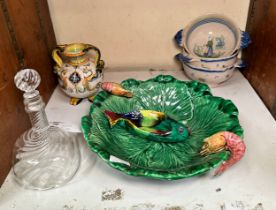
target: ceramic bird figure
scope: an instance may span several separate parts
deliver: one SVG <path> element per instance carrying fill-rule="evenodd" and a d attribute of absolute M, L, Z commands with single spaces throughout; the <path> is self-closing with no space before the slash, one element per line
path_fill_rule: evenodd
<path fill-rule="evenodd" d="M 130 122 L 136 126 L 139 127 L 152 127 L 159 123 L 161 120 L 165 119 L 165 114 L 162 112 L 160 112 L 152 110 L 146 110 L 134 111 L 126 113 L 119 114 L 106 110 L 104 112 L 105 114 L 108 118 L 111 126 L 113 126 L 120 120 L 125 120 Z"/>
<path fill-rule="evenodd" d="M 242 139 L 234 133 L 226 131 L 222 131 L 215 134 L 210 137 L 209 137 L 204 140 L 204 144 L 200 153 L 202 155 L 206 155 L 218 152 L 223 150 L 227 150 L 231 153 L 229 159 L 221 164 L 217 170 L 215 171 L 215 175 L 219 175 L 242 158 L 245 152 L 246 147 Z"/>
<path fill-rule="evenodd" d="M 123 88 L 120 84 L 112 82 L 103 82 L 101 86 L 102 89 L 114 95 L 120 96 L 124 96 L 130 98 L 134 95 L 129 91 Z"/>
<path fill-rule="evenodd" d="M 181 123 L 175 121 L 167 117 L 166 117 L 164 113 L 151 110 L 143 110 L 120 114 L 105 110 L 104 112 L 109 121 L 111 128 L 117 124 L 118 124 L 133 134 L 141 137 L 147 139 L 158 142 L 176 143 L 185 140 L 189 136 L 189 132 L 187 128 Z"/>

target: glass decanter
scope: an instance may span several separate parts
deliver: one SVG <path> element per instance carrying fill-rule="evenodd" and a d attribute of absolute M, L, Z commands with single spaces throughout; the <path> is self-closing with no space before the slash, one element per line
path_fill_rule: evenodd
<path fill-rule="evenodd" d="M 41 79 L 38 73 L 32 69 L 24 69 L 17 73 L 14 79 L 17 88 L 25 92 L 23 96 L 24 98 L 25 109 L 29 116 L 32 126 L 32 128 L 23 133 L 17 140 L 14 147 L 13 158 L 13 172 L 17 182 L 26 188 L 40 190 L 45 190 L 58 187 L 66 183 L 71 180 L 78 170 L 80 163 L 80 154 L 78 142 L 75 135 L 70 135 L 70 133 L 56 127 L 49 125 L 44 108 L 45 105 L 39 93 L 36 89 L 40 83 Z"/>

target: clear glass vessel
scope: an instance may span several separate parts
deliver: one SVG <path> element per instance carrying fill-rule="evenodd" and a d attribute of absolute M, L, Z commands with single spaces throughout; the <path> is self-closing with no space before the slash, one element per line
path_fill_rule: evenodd
<path fill-rule="evenodd" d="M 66 183 L 71 180 L 78 170 L 80 163 L 80 154 L 78 142 L 75 135 L 71 135 L 67 132 L 57 127 L 49 125 L 45 112 L 44 103 L 39 93 L 36 89 L 41 81 L 39 74 L 34 69 L 24 69 L 17 73 L 14 79 L 17 88 L 25 92 L 24 95 L 24 99 L 25 109 L 29 116 L 32 126 L 32 128 L 23 133 L 17 140 L 14 147 L 13 156 L 13 171 L 16 181 L 24 187 L 26 188 L 40 190 L 45 190 L 58 187 Z"/>

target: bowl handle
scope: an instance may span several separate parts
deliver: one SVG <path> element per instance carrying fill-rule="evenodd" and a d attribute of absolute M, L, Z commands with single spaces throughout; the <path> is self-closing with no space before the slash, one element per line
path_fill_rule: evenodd
<path fill-rule="evenodd" d="M 246 67 L 247 67 L 246 61 L 245 63 L 243 60 L 239 59 L 238 60 L 234 66 L 236 68 L 242 69 Z"/>
<path fill-rule="evenodd" d="M 244 31 L 240 31 L 241 35 L 241 41 L 240 48 L 243 49 L 248 47 L 251 42 L 250 36 L 249 36 L 248 32 Z"/>
<path fill-rule="evenodd" d="M 190 63 L 192 59 L 193 58 L 189 58 L 189 57 L 184 55 L 181 53 L 180 53 L 175 56 L 177 60 L 178 60 L 183 63 Z"/>
<path fill-rule="evenodd" d="M 174 37 L 175 41 L 176 42 L 178 46 L 183 47 L 182 42 L 182 33 L 184 29 L 182 29 L 178 31 Z"/>
<path fill-rule="evenodd" d="M 183 52 L 178 54 L 175 56 L 177 60 L 178 59 L 180 62 L 184 63 L 188 63 L 196 61 L 200 61 L 200 59 L 189 56 L 184 50 Z"/>

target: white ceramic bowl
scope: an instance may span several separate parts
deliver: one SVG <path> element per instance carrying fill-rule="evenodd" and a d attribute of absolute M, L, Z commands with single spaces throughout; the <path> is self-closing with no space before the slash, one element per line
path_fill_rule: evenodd
<path fill-rule="evenodd" d="M 214 59 L 202 58 L 190 58 L 186 52 L 184 50 L 183 53 L 178 54 L 177 53 L 176 58 L 183 63 L 186 63 L 190 65 L 191 66 L 198 68 L 211 69 L 218 70 L 228 68 L 233 66 L 239 63 L 238 57 L 239 52 L 237 52 L 234 54 L 230 56 L 219 58 Z"/>
<path fill-rule="evenodd" d="M 198 80 L 202 82 L 204 82 L 208 84 L 212 87 L 215 87 L 221 84 L 232 77 L 235 68 L 241 68 L 245 66 L 244 62 L 242 60 L 238 59 L 239 62 L 233 66 L 221 69 L 208 69 L 195 67 L 191 65 L 188 63 L 182 62 L 183 67 L 185 72 L 188 77 L 194 80 Z"/>
<path fill-rule="evenodd" d="M 227 57 L 237 53 L 241 48 L 245 48 L 251 43 L 248 33 L 240 30 L 233 21 L 226 17 L 221 15 L 215 14 L 211 14 L 209 15 L 201 16 L 193 21 L 189 24 L 183 29 L 177 32 L 175 39 L 178 45 L 186 50 L 190 58 L 210 58 L 208 59 Z"/>

